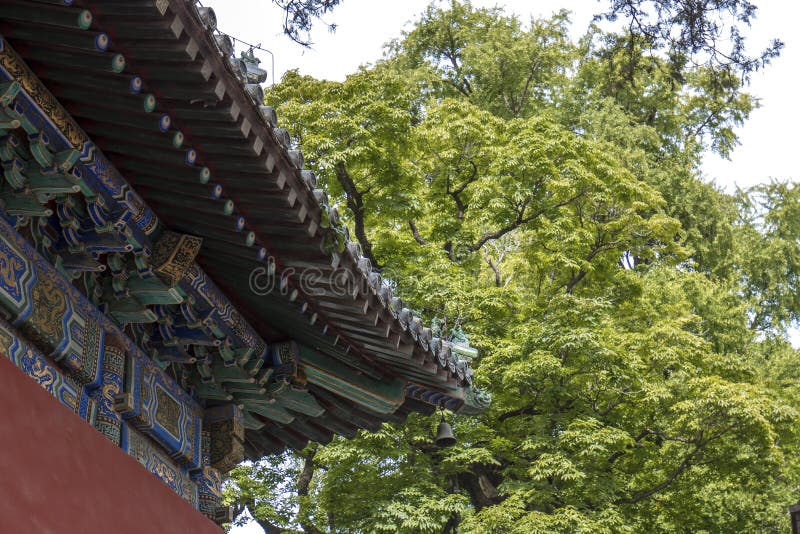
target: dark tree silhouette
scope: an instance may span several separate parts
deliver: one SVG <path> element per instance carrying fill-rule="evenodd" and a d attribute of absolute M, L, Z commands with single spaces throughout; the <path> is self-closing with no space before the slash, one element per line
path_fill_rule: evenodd
<path fill-rule="evenodd" d="M 707 67 L 717 72 L 737 72 L 745 84 L 749 79 L 750 75 L 778 56 L 783 46 L 780 40 L 774 39 L 767 48 L 753 56 L 746 50 L 743 30 L 750 26 L 757 12 L 757 6 L 746 0 L 612 0 L 608 12 L 595 16 L 595 20 L 626 21 L 631 40 L 643 36 L 654 50 L 666 53 L 670 59 L 681 67 L 690 62 Z"/>
<path fill-rule="evenodd" d="M 284 33 L 295 42 L 304 46 L 310 46 L 312 43 L 310 39 L 310 31 L 316 20 L 321 20 L 321 17 L 340 4 L 342 0 L 274 0 L 272 1 L 286 12 L 283 25 Z M 331 32 L 336 30 L 336 24 L 323 22 Z"/>

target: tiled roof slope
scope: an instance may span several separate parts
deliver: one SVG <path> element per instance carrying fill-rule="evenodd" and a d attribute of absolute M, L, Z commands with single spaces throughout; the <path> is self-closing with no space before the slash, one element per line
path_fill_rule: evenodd
<path fill-rule="evenodd" d="M 353 428 L 374 428 L 384 420 L 402 420 L 411 411 L 430 412 L 436 405 L 460 410 L 466 396 L 475 405 L 471 367 L 448 342 L 438 339 L 402 302 L 350 240 L 311 171 L 304 170 L 302 154 L 292 149 L 287 131 L 278 127 L 274 110 L 262 105 L 261 87 L 248 81 L 244 64 L 233 57 L 230 40 L 217 32 L 213 11 L 184 0 L 68 1 L 43 1 L 5 0 L 0 8 L 0 31 L 170 230 L 203 237 L 198 262 L 268 344 L 290 338 L 320 357 L 320 368 L 332 362 L 347 368 L 352 375 L 383 383 L 401 380 L 407 385 L 403 405 L 378 414 L 311 382 L 310 391 L 329 413 L 347 421 L 349 426 L 332 428 L 299 418 L 289 432 L 270 424 L 263 432 L 277 437 L 250 450 L 251 456 L 288 446 L 301 447 L 307 439 L 323 441 L 333 433 L 350 434 Z"/>

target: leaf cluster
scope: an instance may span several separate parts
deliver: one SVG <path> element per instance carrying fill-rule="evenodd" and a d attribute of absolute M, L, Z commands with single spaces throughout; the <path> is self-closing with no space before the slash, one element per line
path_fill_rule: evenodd
<path fill-rule="evenodd" d="M 729 11 L 739 23 L 749 23 L 754 11 L 747 2 L 613 2 L 608 17 L 626 16 L 631 24 L 614 32 L 593 25 L 577 44 L 567 40 L 568 13 L 526 23 L 497 9 L 479 9 L 464 1 L 431 5 L 407 34 L 391 44 L 384 59 L 336 83 L 290 73 L 266 95 L 306 157 L 364 251 L 406 301 L 428 319 L 463 328 L 482 355 L 474 363 L 477 383 L 493 392 L 493 403 L 480 417 L 451 416 L 460 444 L 444 451 L 433 446 L 435 420 L 412 414 L 406 423 L 238 469 L 229 498 L 276 528 L 307 532 L 741 532 L 782 530 L 798 483 L 800 391 L 792 374 L 800 355 L 786 340 L 786 332 L 800 320 L 800 189 L 779 181 L 731 195 L 700 179 L 699 162 L 708 148 L 726 154 L 736 145 L 736 131 L 756 105 L 743 82 L 778 49 L 750 61 L 741 47 L 723 57 L 716 44 L 723 27 L 709 19 Z"/>

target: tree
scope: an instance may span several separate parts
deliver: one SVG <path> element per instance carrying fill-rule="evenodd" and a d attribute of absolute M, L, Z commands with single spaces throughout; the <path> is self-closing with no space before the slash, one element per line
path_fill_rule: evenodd
<path fill-rule="evenodd" d="M 751 323 L 754 328 L 767 334 L 778 332 L 783 334 L 789 326 L 800 324 L 800 235 L 800 187 L 796 184 L 773 181 L 768 184 L 757 186 L 739 193 L 740 212 L 737 226 L 739 231 L 739 262 L 744 275 L 743 294 L 750 299 Z"/>
<path fill-rule="evenodd" d="M 405 424 L 239 468 L 228 495 L 265 525 L 301 532 L 502 532 L 777 531 L 785 529 L 785 511 L 798 484 L 798 389 L 791 372 L 800 354 L 785 341 L 785 329 L 799 318 L 798 188 L 780 182 L 730 196 L 699 179 L 697 165 L 707 147 L 724 153 L 735 144 L 735 129 L 753 109 L 754 99 L 743 92 L 743 71 L 720 86 L 719 65 L 698 65 L 653 52 L 654 37 L 636 26 L 613 34 L 593 26 L 577 45 L 565 40 L 566 13 L 526 25 L 497 9 L 476 9 L 468 3 L 451 2 L 447 8 L 430 7 L 411 31 L 391 45 L 386 59 L 339 82 L 323 82 L 291 72 L 266 95 L 330 194 L 347 208 L 342 214 L 371 260 L 424 315 L 462 326 L 483 356 L 475 363 L 477 382 L 493 391 L 493 405 L 478 417 L 457 417 L 458 446 L 443 451 L 432 446 L 434 421 L 415 415 Z M 619 11 L 635 3 L 613 3 Z"/>
<path fill-rule="evenodd" d="M 273 0 L 273 2 L 285 12 L 283 27 L 284 32 L 290 39 L 303 46 L 311 46 L 310 33 L 315 20 L 321 20 L 322 16 L 328 13 L 341 3 L 341 0 Z M 331 32 L 336 30 L 336 24 L 325 24 Z"/>
<path fill-rule="evenodd" d="M 612 0 L 609 10 L 595 18 L 613 21 L 624 19 L 628 29 L 627 35 L 642 37 L 648 42 L 654 51 L 663 51 L 673 65 L 673 71 L 679 75 L 686 67 L 687 63 L 701 65 L 715 72 L 736 72 L 746 82 L 754 72 L 766 65 L 780 53 L 784 43 L 775 38 L 766 49 L 753 56 L 748 54 L 742 27 L 749 27 L 756 14 L 757 6 L 746 0 Z"/>

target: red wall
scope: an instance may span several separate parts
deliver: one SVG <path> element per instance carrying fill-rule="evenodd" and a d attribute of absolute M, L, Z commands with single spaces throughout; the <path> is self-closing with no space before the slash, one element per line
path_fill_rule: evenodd
<path fill-rule="evenodd" d="M 220 534 L 221 530 L 138 463 L 58 402 L 17 368 L 4 355 L 0 355 L 0 533 L 39 534 L 140 534 L 163 533 Z"/>

